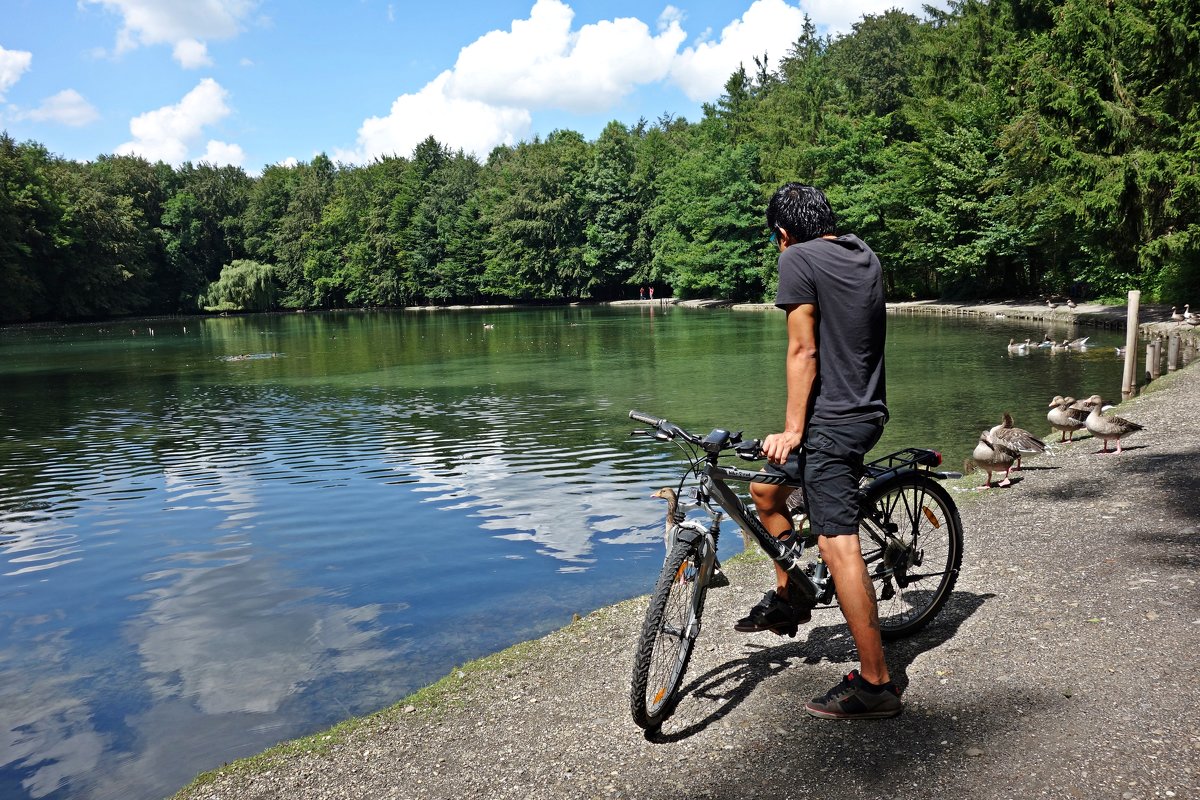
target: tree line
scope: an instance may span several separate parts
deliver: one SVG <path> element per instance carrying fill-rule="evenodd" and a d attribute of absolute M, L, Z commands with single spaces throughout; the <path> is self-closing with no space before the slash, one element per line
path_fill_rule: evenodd
<path fill-rule="evenodd" d="M 799 180 L 825 188 L 845 230 L 857 233 L 880 253 L 891 298 L 1033 296 L 1117 297 L 1136 287 L 1153 299 L 1180 303 L 1200 295 L 1200 27 L 1193 0 L 960 0 L 920 18 L 897 10 L 863 18 L 847 36 L 821 37 L 810 24 L 788 52 L 773 62 L 766 52 L 730 76 L 723 95 L 694 122 L 668 116 L 628 125 L 613 121 L 593 142 L 568 129 L 494 151 L 483 161 L 428 138 L 411 153 L 357 165 L 336 164 L 323 155 L 293 166 L 269 166 L 256 178 L 235 167 L 185 163 L 178 168 L 125 156 L 102 156 L 87 164 L 55 157 L 41 145 L 0 134 L 0 321 L 91 319 L 130 314 L 621 298 L 653 285 L 660 295 L 768 300 L 774 295 L 774 256 L 762 218 L 766 199 L 781 182 Z"/>

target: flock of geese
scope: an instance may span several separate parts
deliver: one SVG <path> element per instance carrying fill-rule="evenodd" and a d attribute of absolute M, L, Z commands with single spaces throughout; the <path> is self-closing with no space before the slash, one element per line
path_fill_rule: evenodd
<path fill-rule="evenodd" d="M 1048 333 L 1041 342 L 1035 345 L 1029 337 L 1022 342 L 1016 342 L 1015 338 L 1010 338 L 1007 348 L 1010 353 L 1024 354 L 1034 349 L 1048 349 L 1052 352 L 1058 352 L 1068 350 L 1087 351 L 1087 343 L 1090 337 L 1082 337 L 1071 340 L 1065 339 L 1060 343 L 1050 338 Z"/>
<path fill-rule="evenodd" d="M 1179 312 L 1175 306 L 1172 307 L 1171 321 L 1178 323 L 1183 323 L 1192 326 L 1200 326 L 1200 315 L 1190 312 L 1190 304 L 1184 304 L 1184 312 Z"/>
<path fill-rule="evenodd" d="M 1121 439 L 1144 428 L 1142 426 L 1118 416 L 1105 414 L 1111 405 L 1106 406 L 1098 394 L 1080 400 L 1067 396 L 1056 395 L 1050 402 L 1047 418 L 1053 429 L 1060 431 L 1060 442 L 1071 442 L 1075 433 L 1084 428 L 1095 437 L 1102 440 L 1104 449 L 1096 452 L 1120 454 L 1121 450 Z M 1015 426 L 1011 414 L 1005 411 L 1002 423 L 982 432 L 971 457 L 964 463 L 964 472 L 983 471 L 987 473 L 984 489 L 992 488 L 992 474 L 1003 471 L 1004 475 L 998 486 L 1003 487 L 1011 485 L 1010 472 L 1019 469 L 1022 455 L 1030 453 L 1044 453 L 1048 448 L 1046 443 L 1026 430 Z M 1110 441 L 1116 441 L 1116 450 L 1108 450 Z"/>

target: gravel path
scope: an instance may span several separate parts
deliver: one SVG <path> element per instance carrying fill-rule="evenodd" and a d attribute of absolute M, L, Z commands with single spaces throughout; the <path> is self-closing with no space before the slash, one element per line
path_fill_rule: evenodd
<path fill-rule="evenodd" d="M 747 560 L 727 566 L 732 586 L 710 591 L 698 649 L 685 680 L 685 697 L 657 740 L 649 741 L 629 721 L 629 667 L 646 597 L 597 611 L 562 630 L 466 667 L 406 704 L 208 775 L 178 796 L 189 798 L 742 798 L 1109 798 L 1200 797 L 1200 425 L 1200 368 L 1193 367 L 1159 381 L 1154 390 L 1121 406 L 1120 414 L 1145 426 L 1119 456 L 1095 454 L 1098 444 L 1088 437 L 1032 459 L 1011 488 L 977 493 L 970 478 L 953 487 L 966 530 L 966 553 L 956 592 L 935 623 L 914 638 L 887 646 L 890 669 L 905 690 L 906 713 L 889 721 L 830 722 L 808 718 L 801 707 L 857 663 L 852 644 L 836 610 L 819 612 L 795 639 L 733 633 L 731 625 L 769 584 L 769 564 Z"/>

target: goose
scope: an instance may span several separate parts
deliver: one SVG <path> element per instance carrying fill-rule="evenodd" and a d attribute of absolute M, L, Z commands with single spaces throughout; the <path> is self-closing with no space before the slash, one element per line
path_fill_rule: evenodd
<path fill-rule="evenodd" d="M 1190 312 L 1190 305 L 1185 303 L 1183 315 L 1183 320 L 1190 323 L 1197 317 L 1194 315 Z"/>
<path fill-rule="evenodd" d="M 483 328 L 485 330 L 493 330 L 495 327 L 495 325 L 491 323 L 484 323 Z"/>
<path fill-rule="evenodd" d="M 675 489 L 664 487 L 655 491 L 651 496 L 657 498 L 666 500 L 667 504 L 665 519 L 664 541 L 667 553 L 670 552 L 673 542 L 673 527 L 678 521 L 676 517 L 678 504 L 678 497 Z"/>
<path fill-rule="evenodd" d="M 985 430 L 981 433 L 971 457 L 964 462 L 964 472 L 970 472 L 979 469 L 987 473 L 984 489 L 991 489 L 992 473 L 1003 470 L 1005 474 L 998 487 L 1006 487 L 1011 485 L 1008 475 L 1019 452 L 1005 444 L 994 440 L 989 431 Z"/>
<path fill-rule="evenodd" d="M 1009 353 L 1025 352 L 1029 345 L 1029 340 L 1027 340 L 1023 343 L 1016 343 L 1014 338 L 1010 338 L 1007 348 Z"/>
<path fill-rule="evenodd" d="M 1179 312 L 1175 306 L 1172 306 L 1171 313 L 1171 320 L 1175 322 L 1183 322 L 1185 318 L 1183 314 Z"/>
<path fill-rule="evenodd" d="M 673 543 L 673 528 L 683 517 L 677 513 L 678 505 L 678 496 L 674 488 L 664 487 L 655 491 L 651 496 L 657 498 L 666 500 L 667 506 L 665 517 L 664 536 L 664 542 L 668 556 Z M 714 560 L 713 573 L 708 584 L 710 588 L 717 588 L 730 585 L 728 579 L 723 571 L 719 560 Z"/>
<path fill-rule="evenodd" d="M 1057 308 L 1058 304 L 1054 303 L 1052 300 L 1048 299 L 1047 302 L 1047 307 L 1052 310 Z"/>
<path fill-rule="evenodd" d="M 994 441 L 1006 445 L 1017 452 L 1012 470 L 1021 470 L 1021 453 L 1043 453 L 1046 449 L 1045 443 L 1026 430 L 1014 426 L 1013 419 L 1010 413 L 1006 411 L 1000 424 L 993 427 L 989 432 Z"/>
<path fill-rule="evenodd" d="M 1060 431 L 1060 442 L 1066 442 L 1073 441 L 1074 432 L 1085 427 L 1084 419 L 1086 415 L 1071 408 L 1076 401 L 1073 397 L 1057 395 L 1049 403 L 1050 410 L 1046 417 L 1053 429 Z"/>
<path fill-rule="evenodd" d="M 1053 342 L 1049 345 L 1052 352 L 1056 352 L 1068 350 L 1070 347 L 1069 341 L 1065 338 L 1061 343 Z"/>
<path fill-rule="evenodd" d="M 1039 343 L 1038 348 L 1046 348 L 1050 347 L 1054 344 L 1054 340 L 1052 340 L 1048 333 L 1044 335 L 1043 340 Z"/>
<path fill-rule="evenodd" d="M 1117 416 L 1105 416 L 1103 412 L 1103 402 L 1099 395 L 1094 395 L 1087 399 L 1091 406 L 1091 410 L 1085 421 L 1088 431 L 1103 441 L 1103 450 L 1098 452 L 1109 453 L 1107 448 L 1109 440 L 1115 440 L 1117 444 L 1115 454 L 1121 453 L 1121 438 L 1144 429 L 1142 426 Z"/>
<path fill-rule="evenodd" d="M 1090 337 L 1087 336 L 1074 339 L 1067 343 L 1067 347 L 1075 349 L 1084 350 L 1087 348 L 1087 343 Z"/>
<path fill-rule="evenodd" d="M 1124 356 L 1126 352 L 1127 348 L 1125 347 L 1115 347 L 1115 352 L 1117 356 Z"/>
<path fill-rule="evenodd" d="M 1075 301 L 1072 299 L 1068 299 L 1067 304 L 1068 308 L 1072 309 L 1072 310 L 1076 309 L 1077 305 Z"/>

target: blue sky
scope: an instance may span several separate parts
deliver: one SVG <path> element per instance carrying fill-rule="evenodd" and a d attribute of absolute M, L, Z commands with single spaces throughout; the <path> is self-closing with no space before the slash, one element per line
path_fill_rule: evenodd
<path fill-rule="evenodd" d="M 846 32 L 860 18 L 896 6 L 920 15 L 921 0 L 674 0 L 670 3 L 629 0 L 461 0 L 455 4 L 399 0 L 0 0 L 0 127 L 19 140 L 35 139 L 55 154 L 84 161 L 106 153 L 132 153 L 178 165 L 185 160 L 237 164 L 256 174 L 264 165 L 308 160 L 319 151 L 345 163 L 361 163 L 382 154 L 409 155 L 414 144 L 432 133 L 440 142 L 485 156 L 492 147 L 570 127 L 593 140 L 608 121 L 654 120 L 664 112 L 696 120 L 702 103 L 716 99 L 731 71 L 766 51 L 774 62 L 796 38 L 806 12 L 822 33 Z"/>

